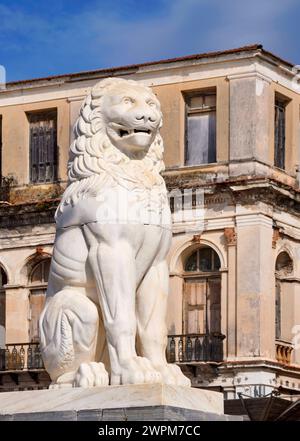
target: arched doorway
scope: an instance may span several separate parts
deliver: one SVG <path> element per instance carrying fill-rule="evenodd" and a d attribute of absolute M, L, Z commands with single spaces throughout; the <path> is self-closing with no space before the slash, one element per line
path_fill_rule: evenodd
<path fill-rule="evenodd" d="M 183 330 L 185 334 L 198 334 L 221 333 L 221 289 L 220 260 L 217 253 L 210 247 L 204 246 L 197 249 L 190 254 L 186 260 L 184 267 L 184 271 L 183 320 Z"/>
<path fill-rule="evenodd" d="M 220 259 L 216 251 L 211 246 L 203 245 L 196 248 L 193 247 L 190 252 L 186 251 L 183 257 L 182 277 L 184 282 L 183 284 L 182 305 L 182 335 L 169 335 L 168 355 L 169 361 L 174 362 L 207 361 L 223 361 L 223 340 L 225 336 L 221 334 L 221 275 L 220 270 L 221 264 Z"/>
<path fill-rule="evenodd" d="M 39 342 L 39 335 L 38 324 L 39 318 L 44 306 L 45 302 L 47 286 L 50 267 L 51 259 L 49 258 L 45 258 L 37 263 L 33 266 L 29 275 L 29 342 Z"/>

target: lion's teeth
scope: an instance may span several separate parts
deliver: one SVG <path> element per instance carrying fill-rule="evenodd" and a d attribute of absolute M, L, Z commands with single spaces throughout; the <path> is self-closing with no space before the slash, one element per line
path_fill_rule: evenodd
<path fill-rule="evenodd" d="M 128 136 L 134 133 L 145 133 L 149 134 L 151 133 L 150 130 L 144 129 L 131 129 L 126 130 L 124 129 L 120 129 L 120 137 Z"/>

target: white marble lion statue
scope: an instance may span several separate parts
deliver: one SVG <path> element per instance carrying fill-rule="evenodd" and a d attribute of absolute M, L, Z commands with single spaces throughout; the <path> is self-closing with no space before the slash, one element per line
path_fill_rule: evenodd
<path fill-rule="evenodd" d="M 162 116 L 159 102 L 151 89 L 131 80 L 116 78 L 107 78 L 96 84 L 83 102 L 74 130 L 75 138 L 71 145 L 68 167 L 68 184 L 56 213 L 57 229 L 50 271 L 46 303 L 40 319 L 40 345 L 45 367 L 51 378 L 53 387 L 84 387 L 146 383 L 163 383 L 189 386 L 190 382 L 176 365 L 167 363 L 165 354 L 167 342 L 166 316 L 169 274 L 166 259 L 171 239 L 171 219 L 165 184 L 160 174 L 163 167 L 163 143 L 159 131 L 162 124 Z"/>

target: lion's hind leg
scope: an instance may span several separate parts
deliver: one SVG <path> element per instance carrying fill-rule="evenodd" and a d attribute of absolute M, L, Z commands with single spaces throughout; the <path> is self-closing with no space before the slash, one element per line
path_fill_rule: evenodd
<path fill-rule="evenodd" d="M 102 363 L 98 363 L 96 359 L 97 342 L 99 325 L 99 314 L 97 306 L 87 297 L 82 292 L 82 288 L 64 288 L 52 297 L 48 299 L 44 310 L 40 319 L 40 325 L 41 351 L 45 366 L 52 380 L 52 387 L 66 387 L 79 386 L 83 387 L 100 386 L 108 385 L 108 375 Z"/>

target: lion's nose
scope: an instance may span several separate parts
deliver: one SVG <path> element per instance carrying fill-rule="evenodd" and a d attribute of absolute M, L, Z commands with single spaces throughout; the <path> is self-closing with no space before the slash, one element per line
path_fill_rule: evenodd
<path fill-rule="evenodd" d="M 146 109 L 142 109 L 144 110 L 140 110 L 135 113 L 135 119 L 138 121 L 142 121 L 145 123 L 147 123 L 149 121 L 153 123 L 155 123 L 157 119 L 155 114 L 150 110 Z"/>

